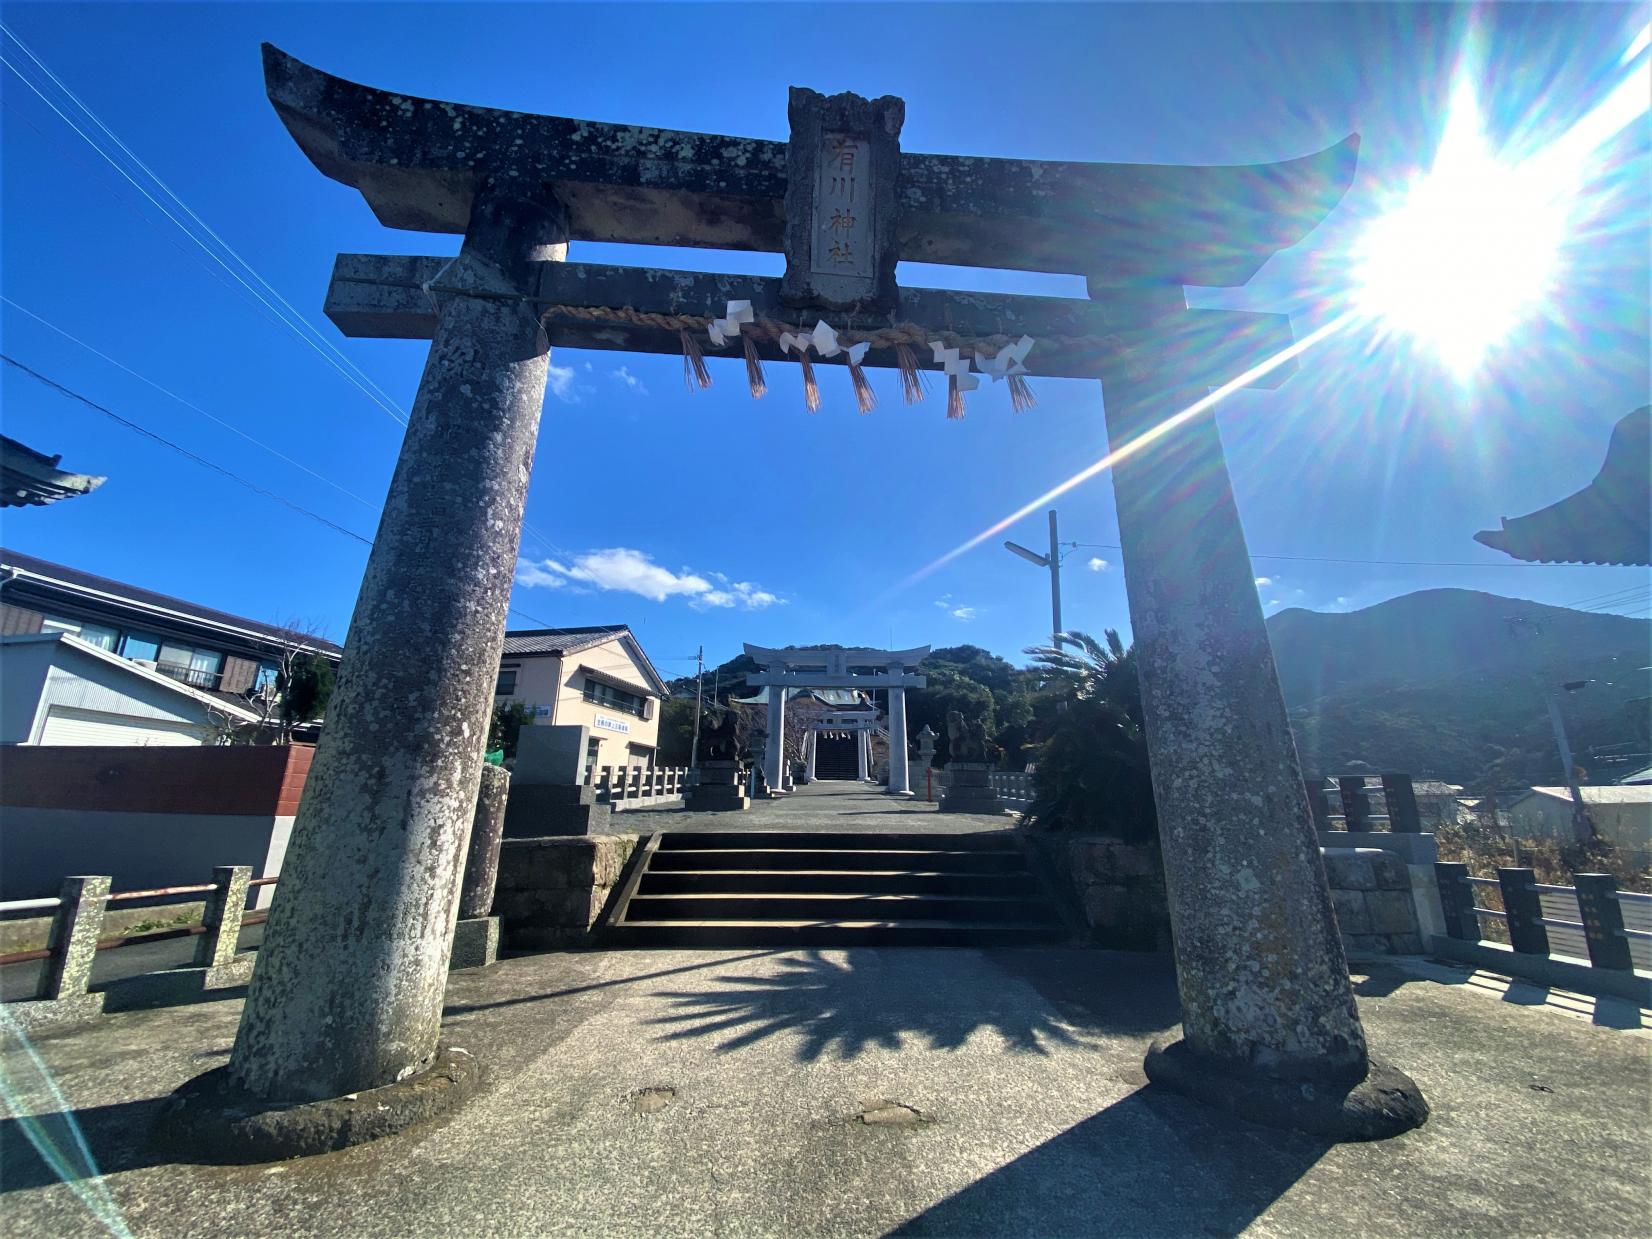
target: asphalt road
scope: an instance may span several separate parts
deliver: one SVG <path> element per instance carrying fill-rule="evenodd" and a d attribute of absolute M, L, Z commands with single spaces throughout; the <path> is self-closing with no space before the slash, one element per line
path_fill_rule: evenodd
<path fill-rule="evenodd" d="M 93 964 L 90 989 L 102 989 L 116 981 L 160 970 L 190 966 L 200 935 L 188 935 L 135 943 L 99 951 Z M 46 960 L 34 960 L 0 966 L 0 1001 L 13 1001 L 36 996 Z M 264 924 L 243 926 L 237 946 L 242 951 L 254 949 L 262 942 Z"/>

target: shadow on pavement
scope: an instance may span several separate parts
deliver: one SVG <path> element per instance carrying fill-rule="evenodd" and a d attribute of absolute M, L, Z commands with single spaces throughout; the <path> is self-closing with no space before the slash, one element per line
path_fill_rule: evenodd
<path fill-rule="evenodd" d="M 106 1174 L 168 1163 L 172 1160 L 151 1147 L 149 1133 L 165 1097 L 51 1112 L 32 1117 L 0 1119 L 0 1196 L 17 1191 L 50 1186 L 60 1181 L 74 1184 Z"/>
<path fill-rule="evenodd" d="M 952 1050 L 960 1047 L 978 1030 L 990 1030 L 1004 1039 L 1010 1052 L 1046 1054 L 1052 1046 L 1078 1045 L 1085 1034 L 1148 1034 L 1171 1027 L 1180 1017 L 1173 972 L 1166 958 L 1107 952 L 985 951 L 1003 983 L 984 989 L 975 972 L 949 968 L 951 960 L 974 957 L 972 952 L 932 950 L 887 951 L 867 950 L 797 952 L 781 960 L 774 974 L 720 976 L 720 988 L 656 992 L 673 1010 L 650 1021 L 666 1040 L 720 1036 L 717 1053 L 730 1053 L 780 1033 L 799 1037 L 796 1056 L 807 1063 L 828 1055 L 848 1060 L 873 1047 L 896 1049 L 910 1036 L 929 1049 Z"/>
<path fill-rule="evenodd" d="M 1325 1143 L 1236 1122 L 1149 1084 L 932 1206 L 888 1233 L 894 1236 L 1026 1235 L 1047 1239 L 1063 1236 L 1234 1236 L 1244 1231 L 1332 1147 Z"/>
<path fill-rule="evenodd" d="M 1475 969 L 1456 962 L 1429 959 L 1425 976 L 1391 965 L 1363 964 L 1356 967 L 1355 994 L 1362 998 L 1387 997 L 1405 985 L 1417 983 L 1475 987 L 1509 1005 L 1565 1009 L 1576 1014 L 1586 1013 L 1596 1026 L 1618 1029 L 1636 1029 L 1648 1026 L 1648 1021 L 1638 1005 L 1625 999 L 1608 996 L 1594 996 L 1555 989 L 1540 983 Z"/>

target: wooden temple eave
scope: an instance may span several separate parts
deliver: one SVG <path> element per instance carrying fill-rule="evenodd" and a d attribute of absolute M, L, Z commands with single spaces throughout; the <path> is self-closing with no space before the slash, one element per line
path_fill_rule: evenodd
<path fill-rule="evenodd" d="M 1102 303 L 1083 299 L 902 288 L 894 323 L 923 325 L 908 342 L 921 369 L 937 370 L 926 342 L 940 335 L 953 345 L 1009 341 L 1028 334 L 1038 342 L 1025 361 L 1030 374 L 1051 377 L 1100 378 L 1106 363 L 1139 347 L 1173 347 L 1189 369 L 1218 384 L 1294 342 L 1290 322 L 1286 315 L 1219 309 L 1190 309 L 1140 332 L 1111 332 Z M 801 313 L 782 304 L 779 278 L 704 273 L 573 262 L 539 263 L 537 291 L 531 298 L 547 316 L 546 327 L 552 346 L 617 351 L 681 354 L 681 329 L 697 334 L 707 357 L 741 357 L 740 342 L 719 350 L 705 340 L 705 324 L 731 300 L 751 300 L 757 319 L 807 331 L 820 316 L 844 334 L 845 343 L 893 325 L 844 313 Z M 326 314 L 345 335 L 366 338 L 432 339 L 438 319 L 428 286 L 439 298 L 441 273 L 451 260 L 438 257 L 340 254 L 324 305 Z M 746 333 L 764 361 L 784 360 L 775 338 L 750 328 Z M 889 367 L 897 365 L 896 346 L 873 344 L 864 365 Z M 1279 387 L 1295 369 L 1288 361 L 1248 385 L 1268 389 Z"/>
<path fill-rule="evenodd" d="M 404 230 L 464 233 L 475 187 L 484 174 L 521 182 L 525 197 L 553 193 L 568 210 L 571 239 L 780 252 L 784 245 L 786 142 L 576 120 L 418 98 L 368 87 L 315 70 L 266 43 L 264 61 L 268 96 L 296 141 L 321 172 L 358 190 L 383 224 Z M 1301 241 L 1339 202 L 1353 177 L 1359 140 L 1351 137 L 1314 155 L 1268 164 L 1199 167 L 1022 160 L 902 153 L 899 164 L 900 258 L 910 261 L 1106 276 L 1120 282 L 1145 278 L 1188 286 L 1241 286 L 1275 253 Z"/>

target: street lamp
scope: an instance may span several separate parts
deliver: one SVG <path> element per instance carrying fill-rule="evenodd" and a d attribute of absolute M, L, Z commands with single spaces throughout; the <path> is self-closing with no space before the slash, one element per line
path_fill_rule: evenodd
<path fill-rule="evenodd" d="M 1057 513 L 1052 509 L 1049 513 L 1049 555 L 1040 554 L 1007 539 L 1004 543 L 1005 548 L 1035 565 L 1049 570 L 1051 579 L 1052 631 L 1052 646 L 1059 650 L 1062 645 L 1062 631 L 1060 585 L 1060 555 L 1057 528 Z"/>

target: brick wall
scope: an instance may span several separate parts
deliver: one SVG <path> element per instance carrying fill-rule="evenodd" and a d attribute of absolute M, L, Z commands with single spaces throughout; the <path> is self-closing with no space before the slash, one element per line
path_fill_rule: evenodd
<path fill-rule="evenodd" d="M 201 747 L 8 746 L 0 750 L 0 807 L 233 815 L 289 816 L 295 813 L 314 755 L 313 745 Z"/>

